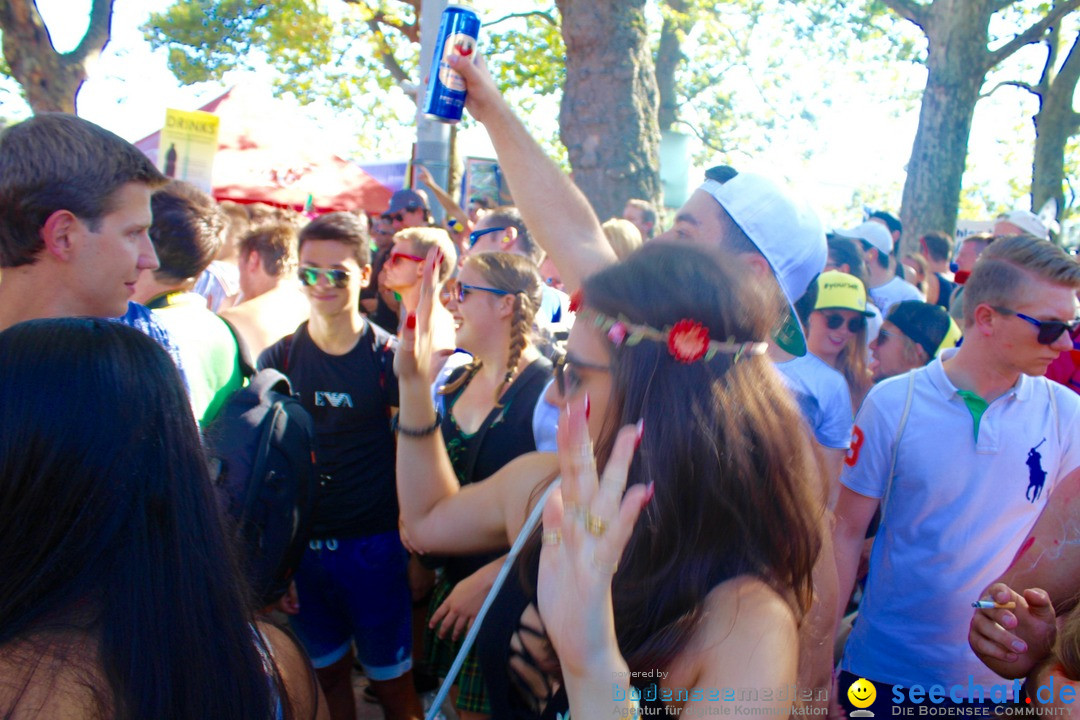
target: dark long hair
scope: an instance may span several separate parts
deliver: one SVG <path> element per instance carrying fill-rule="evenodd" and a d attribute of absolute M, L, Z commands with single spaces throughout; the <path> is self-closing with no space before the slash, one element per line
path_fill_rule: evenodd
<path fill-rule="evenodd" d="M 37 660 L 47 664 L 51 637 L 85 636 L 89 648 L 78 661 L 103 687 L 92 687 L 101 715 L 119 718 L 272 718 L 272 685 L 263 666 L 243 588 L 213 498 L 199 437 L 179 374 L 166 353 L 143 333 L 99 319 L 69 318 L 24 322 L 0 334 L 0 652 L 14 647 L 40 649 Z M 20 710 L 11 706 L 0 711 L 10 715 Z"/>
<path fill-rule="evenodd" d="M 767 357 L 718 354 L 711 360 L 686 364 L 675 359 L 664 342 L 645 340 L 635 345 L 625 343 L 612 349 L 612 393 L 604 428 L 596 444 L 598 466 L 607 462 L 618 427 L 644 419 L 644 437 L 631 468 L 627 484 L 655 482 L 655 495 L 638 522 L 614 580 L 613 592 L 617 637 L 632 671 L 665 667 L 684 646 L 701 621 L 704 599 L 720 582 L 747 573 L 768 582 L 799 611 L 805 612 L 811 596 L 811 572 L 820 547 L 821 504 L 816 498 L 817 476 L 812 447 L 797 409 Z M 740 261 L 684 246 L 647 244 L 624 260 L 584 281 L 583 307 L 660 329 L 686 318 L 705 325 L 711 338 L 739 342 L 767 340 L 775 321 L 766 296 Z"/>

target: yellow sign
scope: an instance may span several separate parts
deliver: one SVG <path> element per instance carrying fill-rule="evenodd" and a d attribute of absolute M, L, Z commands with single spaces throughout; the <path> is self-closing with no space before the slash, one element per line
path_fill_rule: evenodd
<path fill-rule="evenodd" d="M 161 133 L 158 151 L 158 167 L 166 176 L 187 181 L 208 192 L 212 189 L 212 166 L 217 147 L 219 117 L 208 112 L 167 109 L 165 124 Z"/>

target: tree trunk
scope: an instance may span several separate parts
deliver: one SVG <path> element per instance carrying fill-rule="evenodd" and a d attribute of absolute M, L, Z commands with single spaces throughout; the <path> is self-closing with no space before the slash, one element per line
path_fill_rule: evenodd
<path fill-rule="evenodd" d="M 1064 167 L 1065 148 L 1070 137 L 1080 130 L 1080 116 L 1073 109 L 1073 98 L 1080 75 L 1080 33 L 1078 33 L 1060 72 L 1054 75 L 1054 68 L 1049 67 L 1044 71 L 1043 80 L 1039 88 L 1040 108 L 1034 119 L 1036 136 L 1033 165 L 1032 188 L 1032 211 L 1037 212 L 1048 199 L 1057 199 L 1058 219 L 1064 218 L 1066 209 L 1064 193 L 1065 172 Z M 1051 50 L 1050 58 L 1056 57 L 1056 53 Z M 1057 42 L 1056 34 L 1050 41 Z"/>
<path fill-rule="evenodd" d="M 74 113 L 76 108 L 76 96 L 87 76 L 87 62 L 98 55 L 109 41 L 113 0 L 94 0 L 90 13 L 90 20 L 86 34 L 75 49 L 68 53 L 62 54 L 56 52 L 48 32 L 33 0 L 0 0 L 0 29 L 3 33 L 3 53 L 14 78 L 19 82 L 29 105 L 35 113 L 54 111 Z"/>
<path fill-rule="evenodd" d="M 686 0 L 666 0 L 671 12 L 664 17 L 655 63 L 655 70 L 659 101 L 658 120 L 660 132 L 672 130 L 678 118 L 678 109 L 677 88 L 675 76 L 678 66 L 686 58 L 681 49 L 681 39 L 694 25 L 693 19 L 687 16 L 688 4 Z"/>
<path fill-rule="evenodd" d="M 566 48 L 566 78 L 559 119 L 561 140 L 567 148 L 575 182 L 590 201 L 601 219 L 620 215 L 627 199 L 640 198 L 656 202 L 660 195 L 656 81 L 652 59 L 647 43 L 643 0 L 556 0 L 562 16 L 562 32 Z"/>
<path fill-rule="evenodd" d="M 918 127 L 907 169 L 902 201 L 901 220 L 904 228 L 902 249 L 907 252 L 916 251 L 919 237 L 932 229 L 955 233 L 961 190 L 973 114 L 988 67 L 987 32 L 991 11 L 984 0 L 937 0 L 931 9 L 931 16 L 925 27 L 929 41 L 927 84 L 923 94 Z"/>

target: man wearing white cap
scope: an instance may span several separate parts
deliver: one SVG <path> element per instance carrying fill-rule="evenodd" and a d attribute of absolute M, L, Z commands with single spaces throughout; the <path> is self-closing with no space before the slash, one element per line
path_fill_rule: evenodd
<path fill-rule="evenodd" d="M 883 315 L 887 315 L 892 305 L 905 300 L 926 300 L 920 291 L 890 270 L 890 258 L 894 243 L 892 235 L 884 225 L 875 221 L 867 221 L 853 228 L 836 232 L 838 236 L 859 240 L 863 247 L 865 260 L 869 275 L 868 290 L 872 301 L 879 309 Z"/>
<path fill-rule="evenodd" d="M 994 226 L 993 234 L 998 237 L 1011 237 L 1021 235 L 1029 235 L 1038 239 L 1050 240 L 1049 231 L 1040 218 L 1035 213 L 1025 210 L 1014 210 L 998 217 Z"/>

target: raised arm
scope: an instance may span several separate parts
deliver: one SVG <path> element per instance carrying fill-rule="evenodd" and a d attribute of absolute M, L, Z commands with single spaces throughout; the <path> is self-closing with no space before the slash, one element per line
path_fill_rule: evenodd
<path fill-rule="evenodd" d="M 559 270 L 566 290 L 572 292 L 579 288 L 582 279 L 618 260 L 603 234 L 600 223 L 587 199 L 562 170 L 546 155 L 498 92 L 482 59 L 475 64 L 453 56 L 449 62 L 465 79 L 468 91 L 466 106 L 470 113 L 484 125 L 490 137 L 519 211 L 533 236 L 552 259 Z"/>
<path fill-rule="evenodd" d="M 421 181 L 434 195 L 436 199 L 446 212 L 450 216 L 459 221 L 463 227 L 471 230 L 471 224 L 466 213 L 442 187 L 438 185 L 426 167 L 418 164 L 417 169 Z"/>
<path fill-rule="evenodd" d="M 527 507 L 532 480 L 544 477 L 544 473 L 555 466 L 555 458 L 539 453 L 521 456 L 484 481 L 460 488 L 436 422 L 437 418 L 430 391 L 430 368 L 432 353 L 431 317 L 436 295 L 433 277 L 439 250 L 433 247 L 425 261 L 420 302 L 415 313 L 407 317 L 400 334 L 401 342 L 394 362 L 399 381 L 399 403 L 396 478 L 401 519 L 411 544 L 421 553 L 466 554 L 503 548 L 519 529 Z"/>

